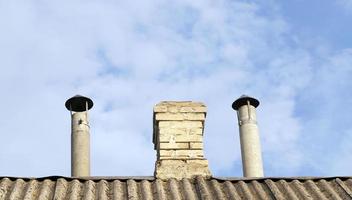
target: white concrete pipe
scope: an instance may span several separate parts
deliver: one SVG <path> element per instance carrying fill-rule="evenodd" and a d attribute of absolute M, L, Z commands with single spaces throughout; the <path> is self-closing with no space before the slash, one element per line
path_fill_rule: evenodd
<path fill-rule="evenodd" d="M 65 105 L 68 110 L 70 110 L 71 116 L 71 176 L 76 177 L 85 177 L 90 176 L 90 130 L 88 118 L 88 110 L 93 107 L 93 101 L 87 97 L 76 95 L 66 101 Z"/>
<path fill-rule="evenodd" d="M 259 104 L 258 100 L 248 96 L 243 95 L 233 103 L 232 106 L 237 112 L 239 128 L 240 135 L 241 153 L 242 159 L 243 173 L 244 177 L 264 177 L 263 166 L 261 148 L 258 128 L 256 118 L 256 108 Z"/>

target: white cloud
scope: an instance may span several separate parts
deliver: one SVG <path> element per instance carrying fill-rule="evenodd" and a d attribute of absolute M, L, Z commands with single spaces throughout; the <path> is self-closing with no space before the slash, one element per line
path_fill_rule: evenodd
<path fill-rule="evenodd" d="M 351 110 L 348 105 L 352 103 L 348 92 L 352 85 L 349 80 L 352 75 L 352 56 L 350 48 L 345 50 L 329 55 L 319 61 L 320 67 L 315 69 L 313 79 L 302 92 L 300 101 L 302 108 L 298 111 L 303 115 L 301 124 L 306 128 L 302 131 L 305 136 L 301 143 L 306 150 L 306 163 L 314 168 L 316 174 L 331 175 L 348 175 L 351 171 L 347 167 L 343 170 L 338 166 L 348 166 L 349 161 L 340 154 L 346 154 L 345 150 L 350 148 L 348 144 L 343 141 L 348 141 L 350 136 L 347 130 L 351 130 L 350 117 L 349 117 Z M 335 169 L 341 169 L 339 172 Z"/>
<path fill-rule="evenodd" d="M 343 132 L 340 134 L 343 134 L 343 139 L 336 145 L 337 149 L 335 151 L 335 155 L 326 160 L 325 161 L 326 166 L 321 166 L 322 170 L 324 170 L 326 174 L 327 172 L 332 173 L 338 175 L 343 175 L 345 176 L 350 174 L 351 172 L 351 162 L 349 162 L 352 158 L 350 153 L 352 149 L 352 146 L 349 144 L 352 138 L 352 133 L 351 129 Z"/>
<path fill-rule="evenodd" d="M 337 4 L 341 6 L 342 8 L 348 10 L 346 11 L 351 11 L 352 9 L 352 0 L 335 0 Z"/>

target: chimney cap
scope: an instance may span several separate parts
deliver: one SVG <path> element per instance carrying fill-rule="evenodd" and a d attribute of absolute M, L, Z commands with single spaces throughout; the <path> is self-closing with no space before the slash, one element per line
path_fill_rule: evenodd
<path fill-rule="evenodd" d="M 242 96 L 238 98 L 238 99 L 233 102 L 232 107 L 234 110 L 238 110 L 239 108 L 240 107 L 247 104 L 247 101 L 251 102 L 250 103 L 250 105 L 254 106 L 256 108 L 260 104 L 258 100 L 252 97 L 246 95 L 242 95 Z"/>
<path fill-rule="evenodd" d="M 77 112 L 81 112 L 86 111 L 86 109 L 90 110 L 93 106 L 93 102 L 90 98 L 80 95 L 76 95 L 72 97 L 65 102 L 65 106 L 68 110 Z M 88 108 L 86 108 L 86 101 L 88 105 Z"/>

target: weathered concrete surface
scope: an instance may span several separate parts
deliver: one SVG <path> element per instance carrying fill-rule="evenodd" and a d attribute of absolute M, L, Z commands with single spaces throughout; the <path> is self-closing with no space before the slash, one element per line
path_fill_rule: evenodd
<path fill-rule="evenodd" d="M 158 104 L 154 107 L 154 135 L 153 140 L 157 154 L 157 159 L 155 169 L 155 176 L 162 179 L 173 178 L 180 179 L 193 177 L 198 175 L 206 177 L 210 177 L 211 175 L 208 166 L 208 161 L 204 158 L 203 145 L 203 137 L 204 123 L 206 115 L 206 108 L 204 104 L 197 102 L 186 101 L 188 102 L 165 101 Z"/>
<path fill-rule="evenodd" d="M 155 176 L 160 179 L 167 179 L 174 178 L 179 180 L 185 178 L 193 178 L 196 176 L 209 177 L 210 179 L 211 175 L 211 174 L 208 168 L 208 161 L 206 160 L 188 160 L 184 159 L 186 160 L 160 160 L 156 161 L 155 172 Z"/>
<path fill-rule="evenodd" d="M 248 104 L 240 107 L 237 112 L 238 116 L 238 121 L 240 133 L 241 153 L 242 157 L 243 173 L 245 177 L 262 177 L 264 176 L 262 160 L 261 149 L 259 134 L 256 118 L 256 111 L 254 106 Z"/>
<path fill-rule="evenodd" d="M 72 122 L 71 126 L 72 130 L 71 137 L 71 176 L 76 177 L 81 177 L 90 176 L 90 139 L 89 126 L 86 112 L 77 112 L 72 114 Z"/>
<path fill-rule="evenodd" d="M 250 179 L 246 178 L 232 177 L 215 178 L 207 179 L 203 177 L 198 177 L 195 179 L 186 179 L 178 180 L 172 179 L 165 181 L 148 177 L 92 177 L 79 179 L 54 176 L 37 178 L 30 177 L 26 178 L 4 177 L 0 177 L 0 199 L 3 200 L 277 200 L 346 200 L 351 199 L 352 184 L 352 177 L 298 177 L 254 178 Z"/>
<path fill-rule="evenodd" d="M 206 107 L 203 103 L 199 102 L 185 101 L 162 101 L 154 107 L 154 112 L 157 113 L 206 113 L 207 111 Z"/>

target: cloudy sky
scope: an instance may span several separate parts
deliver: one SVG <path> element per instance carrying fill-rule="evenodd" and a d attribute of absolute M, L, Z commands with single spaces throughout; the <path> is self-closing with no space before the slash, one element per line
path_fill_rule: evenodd
<path fill-rule="evenodd" d="M 78 93 L 90 97 L 96 102 L 90 113 L 91 130 L 92 176 L 153 175 L 155 156 L 152 141 L 152 110 L 154 105 L 163 100 L 190 100 L 204 102 L 208 108 L 205 132 L 205 153 L 214 176 L 242 176 L 238 129 L 235 114 L 231 107 L 232 102 L 242 94 L 248 94 L 262 101 L 257 110 L 266 176 L 331 176 L 352 174 L 352 91 L 352 0 L 270 0 L 266 1 L 234 0 L 184 0 L 174 1 L 152 0 L 126 1 L 103 0 L 75 1 L 16 1 L 0 0 L 0 111 L 0 132 L 1 136 L 0 155 L 0 176 L 42 176 L 57 175 L 70 176 L 70 116 L 64 105 L 66 99 Z"/>

